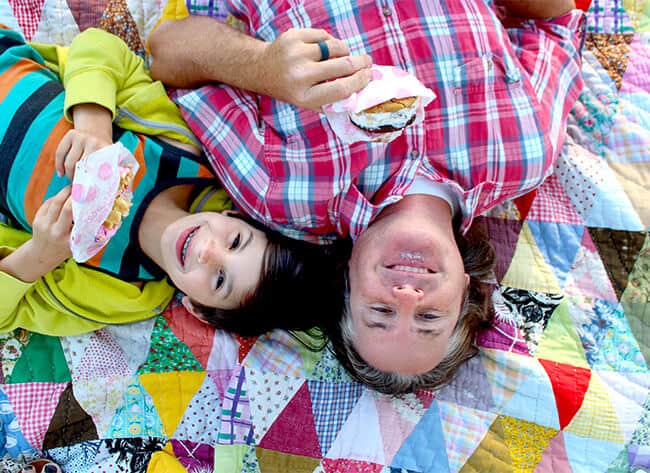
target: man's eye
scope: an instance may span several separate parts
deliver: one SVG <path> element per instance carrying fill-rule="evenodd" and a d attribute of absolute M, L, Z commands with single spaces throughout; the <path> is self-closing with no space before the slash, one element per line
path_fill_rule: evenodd
<path fill-rule="evenodd" d="M 420 318 L 422 318 L 424 320 L 430 321 L 438 319 L 439 317 L 437 314 L 433 313 L 422 313 L 421 315 L 420 313 Z"/>
<path fill-rule="evenodd" d="M 215 290 L 216 289 L 217 290 L 223 285 L 225 278 L 223 272 L 220 271 L 217 277 Z"/>
<path fill-rule="evenodd" d="M 233 250 L 239 247 L 241 240 L 241 234 L 238 233 L 234 240 L 232 242 L 230 246 L 230 249 Z"/>
<path fill-rule="evenodd" d="M 380 313 L 385 314 L 391 313 L 391 310 L 389 308 L 381 306 L 373 306 L 371 309 L 376 312 Z"/>

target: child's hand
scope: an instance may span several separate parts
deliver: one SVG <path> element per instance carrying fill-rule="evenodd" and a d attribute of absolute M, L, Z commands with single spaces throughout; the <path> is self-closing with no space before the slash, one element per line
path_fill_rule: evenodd
<path fill-rule="evenodd" d="M 73 224 L 72 213 L 71 186 L 67 186 L 58 193 L 43 203 L 36 213 L 32 225 L 32 237 L 28 244 L 35 261 L 46 270 L 44 274 L 55 268 L 71 256 L 70 239 Z"/>
<path fill-rule="evenodd" d="M 74 178 L 75 166 L 79 160 L 96 151 L 112 144 L 112 141 L 94 135 L 88 132 L 76 129 L 69 130 L 59 144 L 55 153 L 55 168 L 58 175 L 61 176 L 65 173 L 71 181 Z"/>

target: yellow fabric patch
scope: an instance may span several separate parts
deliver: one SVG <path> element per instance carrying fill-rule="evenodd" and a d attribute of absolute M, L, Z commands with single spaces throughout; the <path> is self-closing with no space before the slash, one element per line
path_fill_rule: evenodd
<path fill-rule="evenodd" d="M 150 395 L 159 414 L 167 435 L 171 437 L 175 431 L 189 403 L 202 384 L 206 375 L 205 371 L 196 372 L 190 371 L 143 374 L 139 376 L 140 381 Z"/>
<path fill-rule="evenodd" d="M 261 448 L 257 448 L 256 452 L 261 472 L 280 472 L 303 473 L 312 473 L 320 463 L 319 459 L 274 451 Z"/>
<path fill-rule="evenodd" d="M 557 434 L 558 430 L 546 427 L 519 419 L 505 416 L 501 416 L 506 443 L 509 448 L 512 459 L 512 471 L 521 473 L 534 471 L 549 443 Z"/>
<path fill-rule="evenodd" d="M 503 424 L 500 417 L 497 417 L 490 427 L 484 438 L 470 457 L 459 471 L 461 473 L 509 472 L 513 470 L 512 461 L 508 447 L 505 441 L 505 434 Z"/>
<path fill-rule="evenodd" d="M 251 447 L 248 445 L 216 445 L 215 447 L 214 472 L 240 472 L 243 468 L 243 461 L 247 453 Z"/>
<path fill-rule="evenodd" d="M 613 443 L 618 443 L 622 445 L 625 441 L 619 425 L 620 423 L 617 415 L 612 407 L 610 398 L 607 388 L 596 372 L 592 372 L 589 387 L 580 409 L 570 423 L 564 430 L 581 437 L 609 441 Z"/>
<path fill-rule="evenodd" d="M 147 473 L 187 473 L 187 471 L 175 456 L 170 442 L 167 442 L 163 450 L 153 453 L 147 467 Z"/>
<path fill-rule="evenodd" d="M 539 358 L 589 369 L 590 367 L 587 361 L 584 349 L 569 313 L 566 300 L 563 300 L 553 313 L 544 331 L 536 352 L 536 357 Z"/>
<path fill-rule="evenodd" d="M 527 223 L 524 223 L 521 229 L 515 252 L 508 270 L 503 279 L 502 284 L 507 286 L 531 291 L 551 293 L 561 293 L 559 284 L 554 274 L 537 246 L 535 239 Z"/>

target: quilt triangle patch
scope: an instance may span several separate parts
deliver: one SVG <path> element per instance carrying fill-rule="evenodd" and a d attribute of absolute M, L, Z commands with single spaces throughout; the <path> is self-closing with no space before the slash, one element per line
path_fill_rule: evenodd
<path fill-rule="evenodd" d="M 537 347 L 550 318 L 562 299 L 561 295 L 537 292 L 501 286 L 500 295 L 500 302 L 508 309 L 514 320 L 513 321 L 524 336 L 529 354 L 534 355 L 537 351 Z"/>
<path fill-rule="evenodd" d="M 497 416 L 497 413 L 487 412 L 448 402 L 440 401 L 438 404 L 449 463 L 450 471 L 459 471 L 486 435 Z"/>
<path fill-rule="evenodd" d="M 553 388 L 546 372 L 538 361 L 534 359 L 530 363 L 520 366 L 522 378 L 518 388 L 506 405 L 499 411 L 504 415 L 559 431 L 559 418 Z"/>
<path fill-rule="evenodd" d="M 394 468 L 402 468 L 415 471 L 449 473 L 450 469 L 440 414 L 437 402 L 434 401 L 393 458 L 390 466 Z"/>
<path fill-rule="evenodd" d="M 155 323 L 155 318 L 150 318 L 139 322 L 131 323 L 127 325 L 115 325 L 105 327 L 102 331 L 106 332 L 121 349 L 121 354 L 128 366 L 130 373 L 135 373 L 138 369 L 146 360 L 149 353 L 152 330 Z"/>
<path fill-rule="evenodd" d="M 185 468 L 178 473 L 209 471 L 209 472 L 221 470 L 214 470 L 213 466 L 215 462 L 215 450 L 212 445 L 203 443 L 197 443 L 186 440 L 178 440 L 174 438 L 169 440 L 175 457 L 181 464 L 183 468 Z M 150 464 L 147 469 L 152 472 L 157 472 L 162 470 L 152 468 Z M 161 471 L 167 473 L 166 469 Z"/>
<path fill-rule="evenodd" d="M 44 0 L 32 0 L 27 2 L 18 0 L 9 0 L 9 3 L 12 7 L 14 16 L 17 20 L 19 26 L 22 31 L 23 35 L 27 41 L 31 41 L 32 37 L 40 24 Z"/>
<path fill-rule="evenodd" d="M 529 221 L 528 224 L 532 234 L 535 238 L 537 245 L 561 286 L 564 286 L 567 274 L 572 264 L 581 245 L 584 230 L 584 226 L 558 223 L 542 222 L 535 222 Z"/>
<path fill-rule="evenodd" d="M 459 471 L 459 473 L 474 473 L 486 471 L 505 473 L 513 472 L 512 459 L 507 445 L 505 439 L 504 427 L 500 415 L 494 421 L 485 435 L 472 454 L 467 460 Z"/>
<path fill-rule="evenodd" d="M 207 371 L 232 371 L 235 367 L 239 366 L 238 357 L 239 344 L 236 337 L 232 334 L 222 330 L 217 330 L 214 334 L 211 351 L 207 363 Z"/>
<path fill-rule="evenodd" d="M 80 365 L 87 347 L 92 339 L 96 336 L 96 332 L 91 332 L 89 333 L 83 334 L 76 336 L 60 337 L 61 345 L 71 373 L 75 373 L 76 367 Z"/>
<path fill-rule="evenodd" d="M 82 408 L 90 415 L 94 422 L 100 439 L 106 437 L 110 427 L 111 421 L 117 409 L 123 404 L 125 391 L 131 380 L 131 376 L 113 376 L 109 377 L 101 377 L 84 379 L 73 382 L 73 386 L 75 397 Z"/>
<path fill-rule="evenodd" d="M 121 405 L 116 410 L 110 424 L 108 436 L 110 438 L 147 437 L 164 437 L 165 433 L 163 427 L 162 422 L 155 407 L 152 399 L 137 378 L 132 377 L 126 387 Z"/>
<path fill-rule="evenodd" d="M 9 28 L 16 31 L 20 31 L 20 27 L 14 14 L 13 9 L 9 1 L 10 0 L 0 0 L 0 16 L 3 20 L 3 24 Z"/>
<path fill-rule="evenodd" d="M 548 445 L 535 469 L 535 473 L 574 473 L 570 466 L 565 445 L 563 432 L 559 432 L 556 436 L 552 438 Z"/>
<path fill-rule="evenodd" d="M 47 450 L 59 447 L 65 447 L 80 442 L 92 441 L 98 439 L 97 431 L 94 423 L 90 416 L 83 410 L 75 398 L 72 389 L 72 385 L 68 383 L 61 395 L 51 420 L 46 434 L 43 441 L 43 450 Z"/>
<path fill-rule="evenodd" d="M 563 434 L 568 458 L 572 472 L 581 472 L 612 471 L 608 469 L 612 463 L 617 457 L 619 453 L 624 447 L 622 444 L 613 443 L 600 439 L 576 435 L 571 432 L 564 431 Z"/>
<path fill-rule="evenodd" d="M 376 400 L 380 395 L 372 391 L 364 389 L 363 393 L 356 404 L 327 452 L 326 457 L 331 459 L 344 458 L 365 461 L 378 464 L 385 464 L 383 443 L 378 417 Z"/>
<path fill-rule="evenodd" d="M 189 403 L 201 386 L 206 376 L 206 372 L 184 371 L 177 371 L 177 372 L 146 374 L 140 374 L 139 380 L 151 397 L 162 422 L 166 433 L 169 434 L 175 431 Z"/>
<path fill-rule="evenodd" d="M 558 434 L 558 430 L 522 420 L 506 416 L 501 416 L 501 420 L 505 436 L 505 441 L 509 448 L 512 459 L 512 466 L 514 471 L 533 471 L 535 467 L 541 459 L 543 453 L 547 448 L 551 440 Z"/>
<path fill-rule="evenodd" d="M 281 452 L 258 447 L 256 450 L 259 467 L 259 471 L 263 473 L 267 472 L 284 471 L 294 473 L 311 473 L 316 471 L 321 461 L 319 458 L 315 458 L 308 456 L 304 456 Z"/>
<path fill-rule="evenodd" d="M 418 397 L 413 394 L 398 396 L 377 396 L 376 401 L 376 405 L 379 424 L 384 451 L 384 462 L 390 464 L 397 451 L 411 433 L 416 425 L 426 412 L 426 408 L 422 405 Z"/>
<path fill-rule="evenodd" d="M 48 426 L 57 407 L 62 393 L 69 384 L 67 383 L 32 382 L 34 383 L 9 384 L 2 386 L 12 407 L 24 438 L 35 448 L 41 449 Z"/>
<path fill-rule="evenodd" d="M 119 37 L 124 40 L 131 50 L 141 55 L 144 55 L 144 45 L 139 33 L 138 27 L 125 0 L 109 0 L 99 22 L 99 27 Z"/>
<path fill-rule="evenodd" d="M 156 317 L 156 322 L 152 331 L 150 350 L 149 355 L 145 363 L 138 369 L 138 374 L 155 373 L 165 373 L 181 371 L 198 371 L 202 370 L 202 366 L 185 343 L 178 339 L 163 316 L 160 315 Z"/>
<path fill-rule="evenodd" d="M 54 383 L 65 383 L 71 381 L 71 375 L 58 337 L 54 337 L 31 333 L 28 344 L 23 347 L 21 356 L 18 359 L 11 373 L 5 379 L 5 383 L 51 382 Z"/>
<path fill-rule="evenodd" d="M 239 363 L 242 363 L 248 353 L 256 342 L 259 337 L 255 336 L 241 336 L 237 335 L 236 338 L 239 344 L 238 355 L 238 359 Z"/>
<path fill-rule="evenodd" d="M 588 216 L 585 220 L 585 225 L 595 228 L 604 228 L 615 229 L 621 231 L 627 230 L 632 231 L 643 231 L 644 227 L 635 208 L 624 190 L 618 182 L 612 170 L 608 166 L 604 171 L 609 175 L 606 177 L 608 185 L 600 189 L 597 197 L 594 201 L 592 207 Z"/>
<path fill-rule="evenodd" d="M 384 469 L 383 465 L 363 461 L 346 459 L 333 459 L 325 458 L 320 465 L 323 473 L 379 473 Z"/>
<path fill-rule="evenodd" d="M 496 255 L 495 274 L 497 281 L 501 281 L 509 268 L 514 255 L 522 224 L 520 220 L 505 219 L 493 217 L 480 217 L 476 219 L 485 225 L 491 243 L 495 249 Z"/>
<path fill-rule="evenodd" d="M 318 436 L 322 455 L 326 454 L 352 410 L 363 393 L 363 386 L 358 383 L 337 383 L 308 380 L 307 382 L 311 398 L 313 417 L 316 431 Z"/>
<path fill-rule="evenodd" d="M 512 287 L 538 292 L 555 293 L 560 293 L 560 289 L 559 284 L 555 276 L 538 247 L 538 246 L 527 222 L 522 227 L 511 264 L 507 272 L 503 277 L 502 284 Z"/>
<path fill-rule="evenodd" d="M 45 0 L 42 8 L 41 19 L 36 30 L 31 39 L 32 42 L 37 42 L 64 45 L 69 45 L 74 38 L 80 31 L 72 13 L 65 2 L 60 0 Z M 0 7 L 0 16 L 6 24 L 5 16 Z M 13 29 L 18 29 L 9 25 Z"/>
<path fill-rule="evenodd" d="M 245 369 L 239 364 L 234 370 L 228 386 L 224 393 L 222 401 L 222 406 L 218 439 L 218 444 L 223 445 L 249 444 L 253 444 L 253 425 L 251 420 L 250 405 L 248 394 L 246 375 Z"/>
<path fill-rule="evenodd" d="M 563 300 L 555 310 L 541 338 L 537 351 L 537 358 L 554 361 L 588 369 L 590 367 L 586 357 L 585 351 L 573 321 L 569 312 L 569 307 L 567 301 Z"/>
<path fill-rule="evenodd" d="M 110 334 L 110 333 L 103 329 L 95 332 L 86 345 L 83 355 L 79 358 L 77 358 L 78 364 L 72 367 L 72 375 L 74 384 L 81 381 L 97 380 L 99 378 L 104 378 L 109 379 L 113 377 L 130 377 L 132 373 L 123 351 Z"/>
<path fill-rule="evenodd" d="M 645 404 L 648 398 L 650 378 L 647 371 L 642 373 L 623 373 L 612 371 L 601 371 L 599 370 L 595 372 L 600 378 L 607 390 L 611 404 L 617 416 L 625 444 L 629 442 L 639 425 L 648 425 L 643 423 L 643 416 L 646 412 Z"/>
<path fill-rule="evenodd" d="M 270 427 L 258 445 L 263 448 L 291 454 L 316 458 L 322 458 L 318 437 L 315 428 L 312 411 L 312 404 L 307 383 L 303 383 L 299 389 Z"/>
<path fill-rule="evenodd" d="M 108 0 L 100 0 L 89 2 L 86 0 L 67 0 L 70 9 L 73 13 L 75 20 L 78 25 L 80 30 L 82 31 L 90 27 L 95 27 L 98 25 Z"/>
<path fill-rule="evenodd" d="M 582 245 L 579 249 L 567 276 L 564 288 L 566 295 L 597 298 L 610 301 L 617 301 L 618 299 L 613 288 L 599 254 L 595 248 L 588 232 L 584 232 L 583 236 Z"/>
<path fill-rule="evenodd" d="M 268 372 L 264 373 L 251 368 L 246 370 L 248 394 L 250 402 L 251 418 L 253 422 L 255 443 L 258 445 L 270 427 L 304 383 L 304 379 L 291 377 Z"/>
<path fill-rule="evenodd" d="M 621 163 L 611 162 L 608 164 L 616 174 L 626 193 L 642 226 L 646 228 L 650 227 L 650 205 L 645 197 L 647 194 L 647 183 L 642 176 L 647 176 L 650 171 L 650 162 Z M 640 134 L 645 143 L 641 145 L 642 149 L 646 149 L 650 147 L 650 136 L 648 136 L 650 129 L 650 125 L 646 125 L 646 129 L 641 128 L 640 126 L 635 124 L 637 133 L 636 140 Z M 644 107 L 650 107 L 650 93 L 643 93 L 646 101 Z M 650 123 L 650 112 L 645 112 L 647 123 Z M 642 109 L 637 109 L 633 111 L 638 114 L 643 113 Z M 641 152 L 637 155 L 645 156 L 645 153 Z M 623 146 L 630 144 L 624 141 Z M 633 146 L 639 146 L 635 142 Z M 626 133 L 621 133 L 619 137 L 624 134 Z"/>
<path fill-rule="evenodd" d="M 345 383 L 354 382 L 350 376 L 337 359 L 329 348 L 326 348 L 321 351 L 321 356 L 316 362 L 313 369 L 308 373 L 307 378 L 309 380 L 336 383 L 340 382 Z"/>
<path fill-rule="evenodd" d="M 452 381 L 440 389 L 437 395 L 438 400 L 453 402 L 457 404 L 475 409 L 486 411 L 492 410 L 495 406 L 492 396 L 489 381 L 483 365 L 478 357 L 474 357 L 461 365 L 456 375 Z"/>
<path fill-rule="evenodd" d="M 218 431 L 220 424 L 220 416 L 222 408 L 221 397 L 210 377 L 205 376 L 203 383 L 186 408 L 182 419 L 173 435 L 174 439 L 187 440 L 193 443 L 200 444 L 217 445 Z"/>
<path fill-rule="evenodd" d="M 256 473 L 259 473 L 259 465 L 256 464 L 257 458 L 256 456 L 251 457 L 251 452 L 255 456 L 255 447 L 247 444 L 219 444 L 214 447 L 214 460 L 213 468 L 206 470 L 209 472 L 230 472 L 247 473 L 251 470 Z M 257 465 L 257 470 L 250 468 Z M 244 463 L 248 459 L 248 464 Z M 252 466 L 251 461 L 255 462 Z"/>
<path fill-rule="evenodd" d="M 537 364 L 536 360 L 530 357 L 504 351 L 491 349 L 481 349 L 481 360 L 491 387 L 492 396 L 496 409 L 500 409 L 507 404 L 514 394 L 518 390 L 521 383 L 526 381 L 527 373 L 531 368 L 526 368 L 532 364 Z"/>
<path fill-rule="evenodd" d="M 628 276 L 633 269 L 638 256 L 639 252 L 643 245 L 646 235 L 642 232 L 633 232 L 614 230 L 606 228 L 589 228 L 588 230 L 594 243 L 597 248 L 615 291 L 618 298 L 620 298 L 628 283 Z"/>
<path fill-rule="evenodd" d="M 591 375 L 591 371 L 588 369 L 542 359 L 539 359 L 540 363 L 544 368 L 551 382 L 556 401 L 556 405 L 558 412 L 560 425 L 560 429 L 564 429 L 573 418 L 577 411 L 579 410 L 589 385 Z"/>
<path fill-rule="evenodd" d="M 207 368 L 215 334 L 215 328 L 201 321 L 197 318 L 188 313 L 184 306 L 175 299 L 168 306 L 162 314 L 171 330 L 177 338 L 187 346 L 202 367 Z"/>
<path fill-rule="evenodd" d="M 577 212 L 574 207 L 572 202 L 555 173 L 549 176 L 537 190 L 537 196 L 533 202 L 527 217 L 529 222 L 533 221 L 561 223 L 566 224 L 579 225 L 583 223 L 582 217 Z"/>
<path fill-rule="evenodd" d="M 613 407 L 608 390 L 596 372 L 592 372 L 590 380 L 589 388 L 585 396 L 581 407 L 564 431 L 579 436 L 592 439 L 605 441 L 622 445 L 624 441 L 624 437 L 620 425 L 620 421 Z"/>
<path fill-rule="evenodd" d="M 538 189 L 534 189 L 529 192 L 521 196 L 514 199 L 513 200 L 519 212 L 521 220 L 526 220 L 530 209 L 538 193 Z"/>
<path fill-rule="evenodd" d="M 298 378 L 304 378 L 306 374 L 305 368 L 302 357 L 302 352 L 304 348 L 287 332 L 283 330 L 275 330 L 260 337 L 249 352 L 244 361 L 244 365 L 248 368 L 252 368 L 261 371 L 271 372 Z"/>

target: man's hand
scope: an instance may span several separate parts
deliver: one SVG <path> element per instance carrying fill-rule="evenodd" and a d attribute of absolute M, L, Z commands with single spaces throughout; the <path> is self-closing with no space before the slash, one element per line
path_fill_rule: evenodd
<path fill-rule="evenodd" d="M 76 163 L 95 151 L 112 144 L 112 119 L 111 112 L 105 108 L 94 104 L 80 104 L 75 106 L 72 113 L 75 128 L 67 132 L 57 147 L 55 154 L 55 169 L 59 176 L 66 175 L 72 181 Z"/>
<path fill-rule="evenodd" d="M 44 202 L 38 210 L 32 223 L 32 238 L 22 245 L 12 253 L 0 261 L 0 270 L 5 272 L 25 282 L 33 282 L 53 270 L 71 256 L 70 239 L 73 224 L 72 217 L 72 205 L 70 195 L 70 186 L 66 186 L 57 194 Z"/>
<path fill-rule="evenodd" d="M 319 111 L 323 105 L 341 100 L 366 86 L 370 80 L 370 72 L 371 58 L 367 55 L 350 56 L 350 51 L 344 41 L 335 38 L 325 31 L 318 29 L 291 29 L 281 34 L 273 43 L 267 43 L 259 60 L 259 88 L 258 92 L 301 107 Z M 329 59 L 322 61 L 318 41 L 324 41 L 329 51 Z"/>

